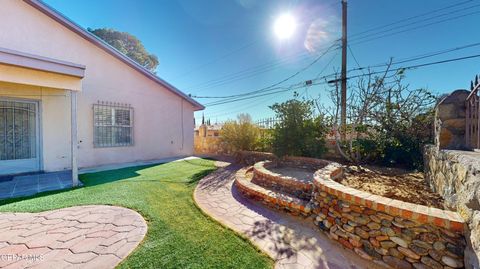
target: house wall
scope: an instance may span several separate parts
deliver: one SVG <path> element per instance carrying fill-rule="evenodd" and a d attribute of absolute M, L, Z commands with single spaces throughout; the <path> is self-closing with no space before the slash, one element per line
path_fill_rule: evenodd
<path fill-rule="evenodd" d="M 70 119 L 71 115 L 70 102 L 70 93 L 69 91 L 26 85 L 0 82 L 0 98 L 12 98 L 20 100 L 38 101 L 41 115 L 40 120 L 41 143 L 43 164 L 43 169 L 47 171 L 56 171 L 68 169 L 71 167 L 70 143 L 71 139 L 71 130 Z"/>
<path fill-rule="evenodd" d="M 78 154 L 79 167 L 87 167 L 108 164 L 148 160 L 176 156 L 189 155 L 193 153 L 193 115 L 194 109 L 192 105 L 109 54 L 22 1 L 16 0 L 2 0 L 2 7 L 0 11 L 0 47 L 43 56 L 84 65 L 86 69 L 82 90 L 78 97 L 78 138 L 80 142 Z M 92 105 L 98 101 L 104 101 L 124 103 L 130 104 L 134 109 L 134 146 L 113 148 L 93 148 L 93 114 Z M 53 162 L 52 156 L 45 156 L 45 163 Z M 44 139 L 51 139 L 45 135 Z"/>

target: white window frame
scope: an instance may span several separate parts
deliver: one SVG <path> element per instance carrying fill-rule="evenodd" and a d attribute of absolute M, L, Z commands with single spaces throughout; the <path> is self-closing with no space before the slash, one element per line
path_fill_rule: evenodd
<path fill-rule="evenodd" d="M 105 102 L 99 102 L 93 105 L 93 113 L 94 133 L 93 142 L 95 148 L 124 147 L 129 147 L 134 145 L 134 110 L 130 105 L 117 103 Z M 115 128 L 123 128 L 130 131 L 130 143 L 117 142 L 115 134 Z M 96 113 L 96 109 L 111 110 L 111 124 L 107 124 L 103 123 L 97 121 Z M 122 110 L 129 111 L 130 125 L 122 125 L 116 124 L 116 116 L 117 110 Z M 102 135 L 101 133 L 98 133 L 97 127 L 110 128 L 109 132 L 104 132 L 103 134 L 111 136 L 111 142 L 98 142 L 101 141 L 109 141 L 108 136 L 107 138 L 99 139 L 98 136 Z"/>

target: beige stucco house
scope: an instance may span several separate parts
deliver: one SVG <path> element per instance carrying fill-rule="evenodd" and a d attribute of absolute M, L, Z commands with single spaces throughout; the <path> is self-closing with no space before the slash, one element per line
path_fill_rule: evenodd
<path fill-rule="evenodd" d="M 40 1 L 36 0 L 1 0 L 0 15 L 0 175 L 39 171 L 53 171 L 72 170 L 73 178 L 77 178 L 78 168 L 150 160 L 193 154 L 194 111 L 204 109 L 201 105 L 168 83 L 148 71 Z"/>

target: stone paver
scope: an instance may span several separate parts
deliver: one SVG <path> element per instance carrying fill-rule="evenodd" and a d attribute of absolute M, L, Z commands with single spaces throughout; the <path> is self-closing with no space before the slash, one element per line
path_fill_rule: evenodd
<path fill-rule="evenodd" d="M 0 213 L 0 268 L 113 268 L 131 253 L 143 239 L 147 231 L 147 224 L 141 215 L 134 211 L 126 208 L 112 206 L 95 205 L 91 206 L 79 206 L 37 213 Z"/>
<path fill-rule="evenodd" d="M 283 213 L 267 208 L 262 205 L 244 198 L 233 186 L 236 171 L 241 167 L 232 164 L 216 162 L 224 166 L 200 181 L 194 193 L 194 198 L 199 207 L 206 213 L 223 224 L 248 238 L 258 247 L 276 261 L 276 268 L 369 268 L 385 268 L 379 265 L 361 258 L 348 250 L 343 249 L 339 244 L 329 239 L 314 226 L 312 220 L 293 217 Z"/>

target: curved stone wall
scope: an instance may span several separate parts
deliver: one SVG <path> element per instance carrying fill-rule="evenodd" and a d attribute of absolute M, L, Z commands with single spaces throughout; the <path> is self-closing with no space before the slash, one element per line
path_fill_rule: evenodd
<path fill-rule="evenodd" d="M 252 181 L 256 184 L 272 189 L 293 195 L 299 198 L 308 200 L 311 198 L 313 189 L 313 177 L 311 182 L 302 181 L 296 178 L 285 176 L 275 173 L 268 169 L 278 164 L 268 161 L 262 161 L 264 162 L 259 162 L 254 165 L 253 174 L 253 179 Z"/>
<path fill-rule="evenodd" d="M 335 182 L 333 178 L 342 176 L 342 167 L 338 164 L 332 163 L 316 172 L 314 183 L 315 188 L 313 197 L 315 224 L 332 239 L 337 241 L 345 247 L 354 251 L 363 258 L 367 259 L 396 268 L 463 268 L 463 252 L 465 248 L 465 241 L 463 235 L 465 226 L 463 221 L 457 213 L 391 199 L 357 190 Z"/>
<path fill-rule="evenodd" d="M 260 202 L 266 205 L 280 210 L 284 210 L 294 215 L 298 215 L 309 216 L 312 210 L 311 204 L 307 201 L 289 195 L 285 195 L 265 188 L 259 185 L 252 183 L 249 178 L 246 177 L 246 173 L 253 171 L 253 166 L 248 168 L 241 169 L 236 173 L 235 185 L 236 189 L 245 196 L 249 198 Z"/>

